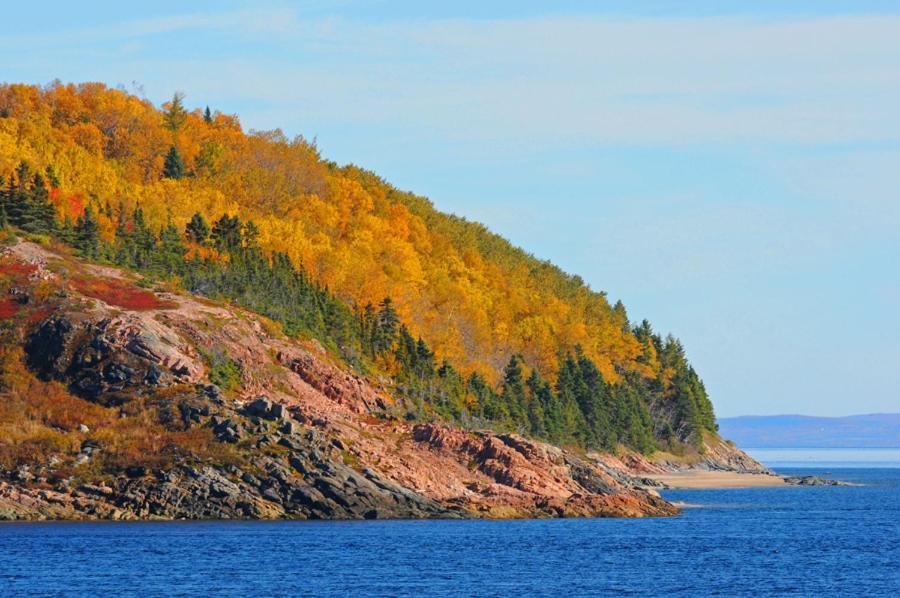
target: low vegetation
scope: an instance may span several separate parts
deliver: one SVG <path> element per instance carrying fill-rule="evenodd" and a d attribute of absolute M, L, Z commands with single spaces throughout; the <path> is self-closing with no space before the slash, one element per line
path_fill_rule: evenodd
<path fill-rule="evenodd" d="M 35 295 L 27 277 L 30 269 L 15 264 L 8 258 L 0 258 L 0 291 L 5 296 L 15 291 L 17 309 L 15 315 L 0 320 L 0 465 L 11 470 L 55 463 L 52 482 L 76 476 L 86 476 L 95 480 L 106 475 L 114 475 L 128 468 L 166 469 L 177 462 L 231 462 L 239 458 L 231 447 L 215 441 L 209 430 L 202 428 L 183 429 L 171 414 L 171 403 L 163 394 L 173 392 L 168 388 L 134 398 L 118 408 L 104 407 L 73 395 L 59 382 L 41 380 L 24 365 L 23 338 L 34 313 L 46 314 L 57 300 L 53 295 Z M 80 464 L 75 459 L 88 439 L 104 449 L 88 463 Z"/>

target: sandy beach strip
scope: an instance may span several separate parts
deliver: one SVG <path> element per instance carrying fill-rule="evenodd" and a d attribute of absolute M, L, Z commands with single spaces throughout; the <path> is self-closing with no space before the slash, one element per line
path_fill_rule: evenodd
<path fill-rule="evenodd" d="M 643 476 L 659 481 L 674 489 L 700 489 L 733 488 L 765 487 L 784 486 L 785 482 L 781 477 L 773 475 L 715 471 L 692 470 L 690 471 L 674 472 L 662 474 L 647 475 Z"/>

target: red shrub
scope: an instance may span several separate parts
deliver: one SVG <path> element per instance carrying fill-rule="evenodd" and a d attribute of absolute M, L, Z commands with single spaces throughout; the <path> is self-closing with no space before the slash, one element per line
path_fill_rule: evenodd
<path fill-rule="evenodd" d="M 35 272 L 38 268 L 34 265 L 16 261 L 7 258 L 0 260 L 0 274 L 4 275 L 10 279 L 15 284 L 22 284 L 28 281 L 28 276 Z"/>
<path fill-rule="evenodd" d="M 39 308 L 32 311 L 27 317 L 27 322 L 32 324 L 34 323 L 41 322 L 47 318 L 53 311 L 53 306 L 43 306 Z"/>
<path fill-rule="evenodd" d="M 20 308 L 20 304 L 11 299 L 4 299 L 0 301 L 0 319 L 8 319 L 14 317 Z"/>
<path fill-rule="evenodd" d="M 72 282 L 76 289 L 82 294 L 102 301 L 110 305 L 132 310 L 142 310 L 166 308 L 168 305 L 158 299 L 156 295 L 151 292 L 134 286 L 127 282 L 112 279 L 82 278 L 73 278 Z"/>

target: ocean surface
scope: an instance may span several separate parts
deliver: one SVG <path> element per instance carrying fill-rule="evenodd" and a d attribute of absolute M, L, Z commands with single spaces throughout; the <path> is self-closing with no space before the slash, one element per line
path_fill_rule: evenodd
<path fill-rule="evenodd" d="M 784 468 L 783 473 L 824 475 L 864 485 L 853 487 L 801 487 L 666 491 L 665 497 L 688 504 L 681 517 L 635 520 L 405 521 L 327 522 L 18 523 L 0 525 L 0 596 L 29 595 L 157 595 L 466 596 L 709 595 L 900 596 L 900 463 L 898 467 Z"/>
<path fill-rule="evenodd" d="M 827 468 L 900 468 L 900 448 L 750 448 L 744 450 L 759 461 L 772 468 L 812 467 Z"/>

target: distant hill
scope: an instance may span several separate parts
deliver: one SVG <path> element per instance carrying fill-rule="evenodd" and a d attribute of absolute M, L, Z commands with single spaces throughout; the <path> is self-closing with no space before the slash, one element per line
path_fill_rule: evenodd
<path fill-rule="evenodd" d="M 720 432 L 722 436 L 731 440 L 741 447 L 764 448 L 900 448 L 900 414 L 867 414 L 835 418 L 794 415 L 760 416 L 745 416 L 719 419 Z"/>

